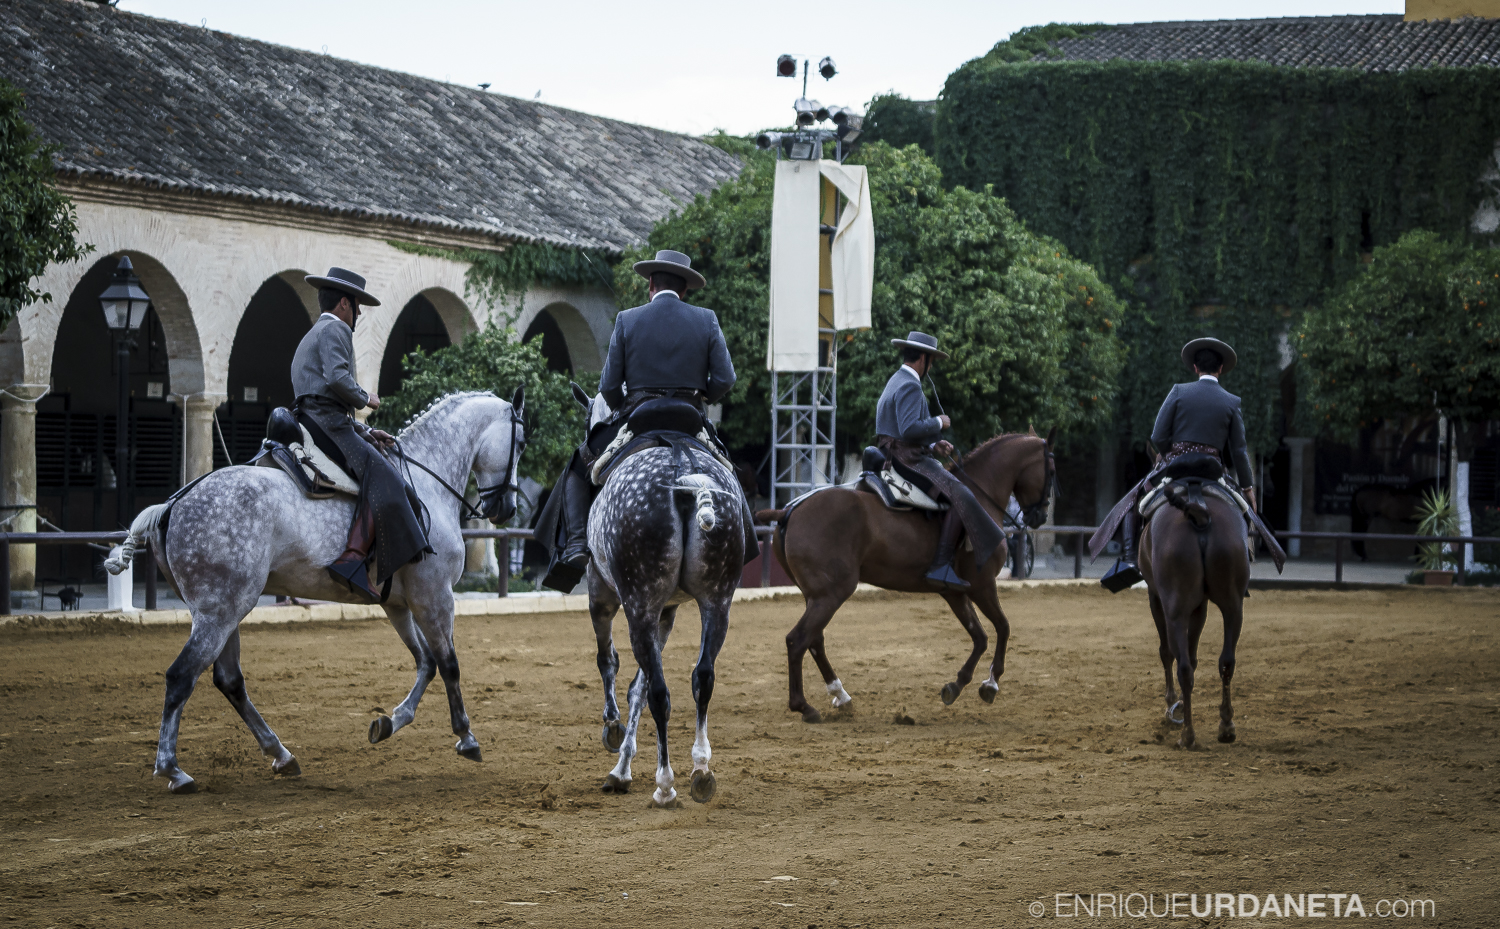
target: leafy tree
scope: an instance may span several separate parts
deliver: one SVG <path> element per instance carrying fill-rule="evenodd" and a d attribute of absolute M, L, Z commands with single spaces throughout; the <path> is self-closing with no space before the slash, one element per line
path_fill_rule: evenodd
<path fill-rule="evenodd" d="M 371 417 L 371 424 L 392 430 L 442 396 L 456 391 L 489 390 L 508 401 L 517 387 L 524 386 L 528 445 L 520 465 L 521 474 L 550 485 L 584 435 L 585 422 L 571 395 L 567 376 L 548 369 L 538 339 L 520 343 L 513 328 L 499 326 L 490 320 L 481 331 L 469 334 L 459 343 L 427 354 L 419 349 L 402 361 L 406 376 L 397 394 L 382 398 L 381 408 Z"/>
<path fill-rule="evenodd" d="M 848 334 L 839 349 L 839 431 L 846 441 L 859 445 L 873 436 L 875 403 L 899 356 L 888 341 L 915 328 L 934 334 L 954 358 L 936 367 L 935 381 L 960 443 L 973 444 L 999 431 L 1057 427 L 1068 433 L 1093 429 L 1109 417 L 1124 353 L 1115 333 L 1126 308 L 1089 266 L 1072 258 L 1056 241 L 1030 233 L 1005 203 L 990 190 L 944 189 L 937 165 L 915 145 L 898 150 L 877 141 L 852 159 L 868 166 L 877 245 L 871 331 Z M 710 282 L 694 301 L 717 310 L 740 378 L 727 400 L 722 431 L 731 446 L 764 445 L 769 433 L 769 374 L 765 370 L 773 158 L 752 154 L 740 178 L 691 203 L 655 227 L 648 243 L 617 264 L 615 288 L 622 308 L 645 302 L 646 283 L 630 271 L 630 263 L 665 247 L 688 253 Z"/>
<path fill-rule="evenodd" d="M 1453 419 L 1472 426 L 1500 415 L 1500 252 L 1451 241 L 1429 231 L 1417 230 L 1404 235 L 1393 245 L 1376 248 L 1371 263 L 1320 306 L 1307 312 L 1293 339 L 1303 364 L 1311 412 L 1318 425 L 1342 440 L 1353 440 L 1359 428 L 1379 417 L 1428 413 L 1436 406 Z M 1468 458 L 1461 440 L 1460 456 Z"/>
<path fill-rule="evenodd" d="M 866 108 L 862 134 L 855 142 L 861 146 L 880 141 L 898 149 L 914 143 L 930 156 L 933 152 L 933 124 L 937 104 L 933 101 L 913 101 L 893 91 L 873 97 Z"/>
<path fill-rule="evenodd" d="M 91 247 L 77 242 L 76 218 L 71 201 L 53 187 L 52 147 L 45 145 L 24 117 L 25 99 L 20 90 L 0 79 L 0 331 L 8 325 L 22 306 L 39 300 L 50 302 L 52 295 L 35 290 L 30 284 L 50 263 L 76 260 L 91 251 Z"/>

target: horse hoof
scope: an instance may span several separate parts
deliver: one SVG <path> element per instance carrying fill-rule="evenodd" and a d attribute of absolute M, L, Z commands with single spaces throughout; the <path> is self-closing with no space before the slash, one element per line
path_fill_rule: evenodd
<path fill-rule="evenodd" d="M 370 744 L 376 744 L 390 737 L 394 731 L 393 720 L 388 716 L 382 715 L 370 723 L 368 737 Z"/>
<path fill-rule="evenodd" d="M 801 711 L 804 723 L 816 724 L 822 722 L 822 714 L 815 708 L 808 706 Z"/>
<path fill-rule="evenodd" d="M 602 735 L 602 742 L 607 751 L 611 753 L 617 753 L 622 746 L 626 733 L 624 726 L 617 720 L 610 720 L 604 724 Z"/>
<path fill-rule="evenodd" d="M 1176 746 L 1181 749 L 1190 751 L 1197 749 L 1196 740 L 1185 734 L 1177 741 Z"/>
<path fill-rule="evenodd" d="M 472 734 L 468 734 L 456 743 L 455 750 L 463 757 L 476 762 L 482 761 L 482 753 L 481 748 L 477 740 Z"/>
<path fill-rule="evenodd" d="M 944 705 L 952 705 L 958 697 L 963 687 L 955 682 L 951 682 L 943 686 L 941 693 L 941 698 Z"/>
<path fill-rule="evenodd" d="M 279 776 L 286 777 L 297 777 L 301 775 L 300 764 L 294 756 L 289 756 L 288 760 L 283 764 L 279 766 L 273 763 L 273 773 Z"/>
<path fill-rule="evenodd" d="M 1221 726 L 1218 736 L 1218 742 L 1227 744 L 1235 742 L 1236 738 L 1236 731 L 1233 725 Z"/>
<path fill-rule="evenodd" d="M 196 793 L 198 789 L 197 782 L 190 776 L 180 771 L 169 776 L 168 791 L 175 795 L 184 795 Z"/>
<path fill-rule="evenodd" d="M 606 777 L 605 781 L 602 787 L 602 792 L 607 793 L 624 794 L 629 793 L 632 781 L 630 778 L 622 779 L 613 773 L 609 773 Z"/>
<path fill-rule="evenodd" d="M 699 803 L 706 803 L 714 797 L 716 792 L 716 778 L 710 771 L 702 770 L 696 770 L 692 773 L 690 787 L 690 795 L 693 800 Z"/>
<path fill-rule="evenodd" d="M 678 798 L 675 789 L 665 794 L 659 788 L 654 793 L 647 808 L 670 809 L 680 809 L 682 805 Z"/>
<path fill-rule="evenodd" d="M 979 685 L 978 694 L 982 701 L 987 704 L 993 704 L 998 692 L 998 684 L 987 681 Z"/>

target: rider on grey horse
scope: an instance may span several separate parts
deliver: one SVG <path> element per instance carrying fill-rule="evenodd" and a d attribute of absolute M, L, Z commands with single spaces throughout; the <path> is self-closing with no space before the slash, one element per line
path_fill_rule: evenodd
<path fill-rule="evenodd" d="M 569 593 L 580 581 L 589 562 L 588 515 L 595 493 L 589 467 L 611 444 L 637 407 L 650 399 L 673 398 L 689 401 L 698 411 L 707 430 L 705 404 L 718 402 L 733 386 L 737 377 L 715 312 L 686 303 L 686 291 L 704 288 L 707 280 L 692 267 L 689 255 L 664 249 L 654 259 L 636 262 L 632 269 L 650 281 L 648 304 L 618 313 L 598 391 L 614 412 L 608 421 L 598 424 L 572 457 L 536 522 L 536 539 L 553 557 L 543 586 Z"/>
<path fill-rule="evenodd" d="M 1100 581 L 1106 588 L 1117 591 L 1143 580 L 1137 565 L 1136 548 L 1141 526 L 1137 505 L 1142 490 L 1155 484 L 1155 478 L 1174 458 L 1196 452 L 1232 464 L 1240 489 L 1253 511 L 1255 504 L 1253 475 L 1239 397 L 1226 391 L 1218 380 L 1234 368 L 1238 358 L 1230 346 L 1215 338 L 1199 338 L 1186 343 L 1181 352 L 1182 361 L 1198 375 L 1195 382 L 1173 386 L 1160 410 L 1150 439 L 1158 454 L 1153 470 L 1124 496 L 1103 526 L 1111 531 L 1095 536 L 1106 541 L 1112 533 L 1112 522 L 1118 519 L 1122 527 L 1122 559 Z"/>
<path fill-rule="evenodd" d="M 932 452 L 951 456 L 954 446 L 938 437 L 942 429 L 952 426 L 948 415 L 932 416 L 921 384 L 933 361 L 950 357 L 937 349 L 935 337 L 913 330 L 906 339 L 891 339 L 893 345 L 901 346 L 903 364 L 888 381 L 879 400 L 876 415 L 877 445 L 888 454 L 898 472 L 926 492 L 947 501 L 951 507 L 944 515 L 938 546 L 925 579 L 936 589 L 962 591 L 971 586 L 956 573 L 953 563 L 960 532 L 966 530 L 973 544 L 976 565 L 984 565 L 1003 541 L 1003 533 L 967 486 L 937 461 Z"/>
<path fill-rule="evenodd" d="M 317 287 L 321 315 L 301 341 L 294 356 L 291 373 L 297 421 L 306 428 L 317 446 L 359 481 L 360 493 L 344 553 L 326 568 L 331 577 L 375 603 L 382 599 L 369 580 L 367 563 L 374 550 L 381 584 L 406 564 L 432 551 L 405 481 L 377 445 L 388 445 L 394 441 L 390 435 L 357 422 L 353 414 L 362 407 L 379 408 L 380 398 L 358 386 L 351 335 L 361 306 L 379 306 L 380 301 L 364 290 L 365 278 L 335 266 L 324 276 L 306 276 L 307 283 Z"/>

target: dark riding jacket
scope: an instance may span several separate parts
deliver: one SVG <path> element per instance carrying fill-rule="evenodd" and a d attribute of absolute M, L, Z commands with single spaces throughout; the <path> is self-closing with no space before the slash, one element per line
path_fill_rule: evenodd
<path fill-rule="evenodd" d="M 733 386 L 737 377 L 715 312 L 688 304 L 671 291 L 661 291 L 645 306 L 624 310 L 617 315 L 598 389 L 612 409 L 621 410 L 627 390 L 677 391 L 700 391 L 709 403 L 718 402 Z"/>
<path fill-rule="evenodd" d="M 1194 382 L 1174 385 L 1159 412 L 1151 437 L 1152 444 L 1165 455 L 1174 444 L 1189 443 L 1205 445 L 1219 450 L 1223 461 L 1234 469 L 1240 486 L 1247 488 L 1253 486 L 1253 473 L 1247 445 L 1240 398 L 1226 391 L 1215 378 L 1205 376 Z"/>
<path fill-rule="evenodd" d="M 919 378 L 913 369 L 903 365 L 889 379 L 877 404 L 876 419 L 876 431 L 878 435 L 888 436 L 913 445 L 925 445 L 936 441 L 941 433 L 941 421 L 932 415 Z"/>

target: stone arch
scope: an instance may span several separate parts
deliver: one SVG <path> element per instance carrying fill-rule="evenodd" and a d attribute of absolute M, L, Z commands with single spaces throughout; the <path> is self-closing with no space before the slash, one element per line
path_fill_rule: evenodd
<path fill-rule="evenodd" d="M 173 392 L 182 395 L 202 393 L 206 387 L 201 338 L 187 296 L 173 274 L 155 256 L 126 248 L 105 259 L 116 265 L 122 255 L 129 256 L 143 287 L 151 297 L 153 310 L 165 334 L 169 372 Z"/>
<path fill-rule="evenodd" d="M 453 330 L 436 303 L 423 292 L 411 298 L 399 311 L 386 337 L 377 383 L 377 393 L 382 396 L 396 393 L 403 378 L 402 361 L 407 355 L 419 348 L 429 353 L 454 343 Z"/>
<path fill-rule="evenodd" d="M 300 301 L 308 317 L 309 325 L 317 319 L 321 312 L 318 302 L 317 289 L 306 283 L 305 279 L 310 272 L 298 269 L 289 269 L 273 275 L 273 279 L 278 279 L 287 285 Z"/>
<path fill-rule="evenodd" d="M 562 301 L 553 301 L 537 312 L 528 325 L 522 337 L 524 342 L 539 336 L 543 338 L 542 351 L 548 357 L 549 367 L 572 374 L 578 371 L 596 372 L 602 369 L 603 361 L 591 328 L 581 312 L 569 303 Z M 566 364 L 560 362 L 565 356 Z"/>

